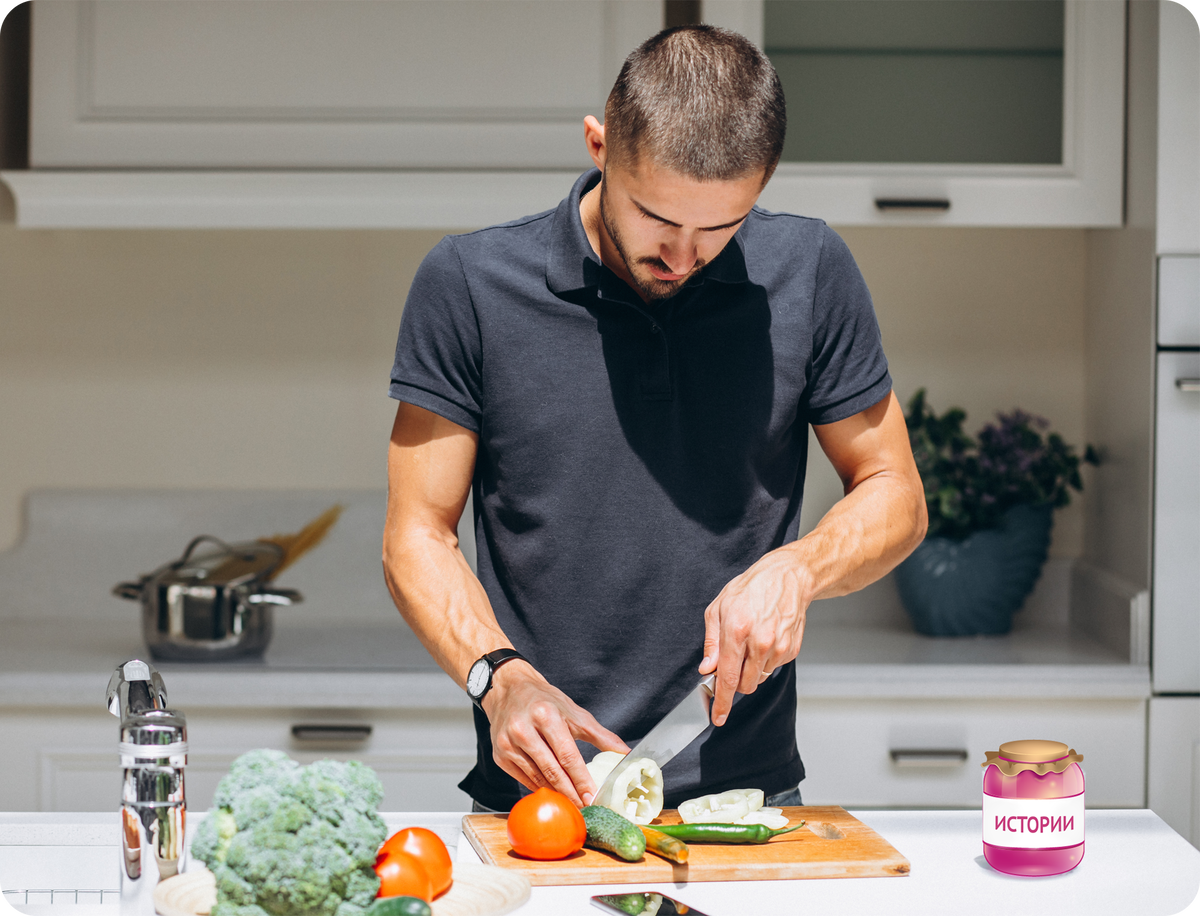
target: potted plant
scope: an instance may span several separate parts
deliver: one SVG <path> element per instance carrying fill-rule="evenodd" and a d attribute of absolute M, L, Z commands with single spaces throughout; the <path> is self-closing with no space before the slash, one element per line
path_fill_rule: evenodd
<path fill-rule="evenodd" d="M 922 388 L 909 401 L 905 413 L 913 454 L 924 484 L 929 520 L 927 538 L 895 571 L 901 599 L 918 632 L 933 636 L 1007 633 L 1011 628 L 1012 614 L 1020 608 L 1039 577 L 1048 552 L 1054 509 L 1070 504 L 1070 488 L 1081 492 L 1080 462 L 1097 463 L 1096 452 L 1088 445 L 1082 459 L 1056 432 L 1048 432 L 1049 421 L 1018 409 L 1000 414 L 972 438 L 963 431 L 966 412 L 954 407 L 939 417 L 928 405 Z"/>

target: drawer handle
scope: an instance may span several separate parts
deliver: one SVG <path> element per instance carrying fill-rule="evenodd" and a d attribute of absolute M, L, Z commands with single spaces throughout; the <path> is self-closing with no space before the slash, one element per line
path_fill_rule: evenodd
<path fill-rule="evenodd" d="M 361 742 L 367 740 L 372 734 L 372 726 L 368 724 L 296 724 L 291 727 L 291 734 L 296 741 L 348 742 Z"/>
<path fill-rule="evenodd" d="M 904 211 L 925 210 L 948 211 L 951 205 L 950 200 L 946 198 L 900 197 L 887 197 L 885 198 L 875 198 L 875 205 L 879 211 Z"/>
<path fill-rule="evenodd" d="M 1175 384 L 1180 391 L 1187 392 L 1200 392 L 1200 378 L 1177 378 Z"/>
<path fill-rule="evenodd" d="M 966 762 L 969 755 L 965 749 L 917 749 L 892 749 L 889 753 L 894 764 L 899 767 L 955 767 L 960 766 Z"/>

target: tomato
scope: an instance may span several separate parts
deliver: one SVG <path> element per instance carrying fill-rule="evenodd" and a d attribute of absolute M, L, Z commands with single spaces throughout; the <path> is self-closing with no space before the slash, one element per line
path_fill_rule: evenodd
<path fill-rule="evenodd" d="M 377 858 L 375 870 L 382 882 L 377 897 L 412 896 L 428 902 L 433 899 L 432 882 L 428 872 L 417 858 L 405 852 L 398 850 Z"/>
<path fill-rule="evenodd" d="M 519 855 L 534 859 L 545 860 L 565 858 L 581 848 L 586 837 L 586 828 L 581 812 L 565 796 L 544 786 L 519 800 L 513 807 L 507 819 L 507 835 L 513 850 Z"/>
<path fill-rule="evenodd" d="M 445 892 L 452 883 L 452 860 L 445 844 L 435 832 L 422 827 L 410 827 L 399 831 L 386 840 L 380 848 L 378 855 L 382 857 L 397 851 L 402 851 L 417 858 L 425 868 L 431 880 L 433 893 L 435 897 Z"/>

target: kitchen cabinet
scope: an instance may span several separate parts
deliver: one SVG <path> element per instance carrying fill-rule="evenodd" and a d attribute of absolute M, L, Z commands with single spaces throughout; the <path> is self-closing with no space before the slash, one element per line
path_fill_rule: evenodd
<path fill-rule="evenodd" d="M 850 700 L 800 697 L 797 717 L 798 742 L 808 775 L 800 787 L 805 804 L 875 807 L 977 807 L 981 804 L 982 762 L 1004 742 L 1038 737 L 1061 741 L 1083 754 L 1089 807 L 1141 807 L 1144 803 L 1145 759 L 1145 701 L 1136 699 L 1079 700 L 997 699 L 910 699 Z"/>
<path fill-rule="evenodd" d="M 186 778 L 188 804 L 196 810 L 208 810 L 217 784 L 237 756 L 253 748 L 270 747 L 284 750 L 303 764 L 324 758 L 360 760 L 375 769 L 384 785 L 385 797 L 381 807 L 386 810 L 459 810 L 469 807 L 471 799 L 456 786 L 475 761 L 475 738 L 469 709 L 425 711 L 262 709 L 257 710 L 185 709 L 190 747 Z M 94 711 L 68 708 L 0 709 L 0 774 L 0 810 L 77 811 L 115 810 L 120 797 L 121 777 L 117 755 L 117 720 L 97 705 Z"/>
<path fill-rule="evenodd" d="M 800 787 L 806 804 L 838 804 L 844 806 L 978 808 L 981 795 L 981 762 L 1004 741 L 1039 736 L 1062 740 L 1084 754 L 1090 807 L 1140 807 L 1144 802 L 1145 701 L 1136 699 L 1068 700 L 845 699 L 801 696 L 797 720 L 798 742 L 809 775 Z M 199 811 L 208 809 L 217 783 L 237 755 L 258 747 L 281 748 L 303 764 L 325 757 L 359 760 L 374 767 L 385 787 L 384 809 L 463 810 L 471 801 L 456 786 L 475 762 L 475 738 L 469 709 L 410 710 L 352 709 L 198 709 L 186 710 L 190 749 L 186 775 L 189 804 Z M 0 810 L 101 811 L 114 808 L 120 792 L 116 720 L 100 708 L 0 708 L 0 773 Z"/>
<path fill-rule="evenodd" d="M 1148 805 L 1174 829 L 1200 849 L 1200 696 L 1153 697 L 1149 702 L 1148 741 L 1150 766 L 1148 777 Z"/>
<path fill-rule="evenodd" d="M 38 0 L 34 9 L 29 170 L 2 174 L 17 200 L 17 223 L 24 226 L 444 227 L 484 225 L 555 205 L 573 174 L 589 165 L 579 132 L 582 116 L 599 113 L 624 56 L 664 21 L 658 0 L 610 0 L 430 3 L 309 0 L 286 5 L 268 2 L 143 4 L 129 0 Z M 1041 107 L 1051 111 L 1049 153 L 1000 156 L 1000 161 L 793 161 L 793 150 L 809 136 L 805 114 L 793 119 L 788 152 L 761 199 L 765 207 L 818 216 L 835 225 L 1110 226 L 1122 222 L 1124 3 L 1089 0 L 1038 0 L 1062 13 L 1061 48 L 1034 47 L 1025 57 L 1056 77 Z M 701 7 L 706 20 L 737 28 L 772 51 L 769 9 L 759 0 L 712 0 Z M 1018 83 L 1047 83 L 1035 73 L 1004 81 L 1010 101 L 1023 95 Z M 925 47 L 881 49 L 912 62 Z M 1019 59 L 1024 52 L 1005 47 L 992 63 Z M 867 55 L 849 65 L 853 73 L 868 74 Z M 850 36 L 854 54 L 876 37 Z M 777 46 L 786 79 L 794 71 Z M 935 87 L 962 83 L 934 75 Z M 937 47 L 923 59 L 950 58 Z M 818 3 L 832 11 L 859 5 Z M 909 84 L 901 96 L 925 94 Z"/>
<path fill-rule="evenodd" d="M 1154 691 L 1177 693 L 1200 693 L 1200 499 L 1200 351 L 1163 351 L 1157 355 L 1157 381 L 1153 585 L 1154 638 L 1153 647 Z"/>
<path fill-rule="evenodd" d="M 762 199 L 769 208 L 816 214 L 837 225 L 1057 225 L 1112 226 L 1121 225 L 1124 121 L 1124 3 L 1005 0 L 952 4 L 928 0 L 868 0 L 831 4 L 822 0 L 763 0 L 739 4 L 726 0 L 704 4 L 705 20 L 755 34 L 776 66 L 788 97 L 789 131 L 782 161 Z"/>
<path fill-rule="evenodd" d="M 31 168 L 362 169 L 514 169 L 585 168 L 589 163 L 582 141 L 582 117 L 600 112 L 627 51 L 662 26 L 662 6 L 655 0 L 582 0 L 566 3 L 519 0 L 500 4 L 477 0 L 449 3 L 304 0 L 284 5 L 265 0 L 220 4 L 191 1 L 150 5 L 136 0 L 58 0 L 33 4 L 30 160 Z"/>

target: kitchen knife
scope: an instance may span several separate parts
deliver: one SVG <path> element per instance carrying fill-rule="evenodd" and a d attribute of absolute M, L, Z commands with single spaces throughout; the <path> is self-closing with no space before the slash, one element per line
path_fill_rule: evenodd
<path fill-rule="evenodd" d="M 601 799 L 605 799 L 628 761 L 644 758 L 650 758 L 661 768 L 700 735 L 710 723 L 710 710 L 714 692 L 715 675 L 711 674 L 704 677 L 691 692 L 638 742 L 636 746 L 614 767 L 596 793 L 593 804 L 602 804 Z"/>

